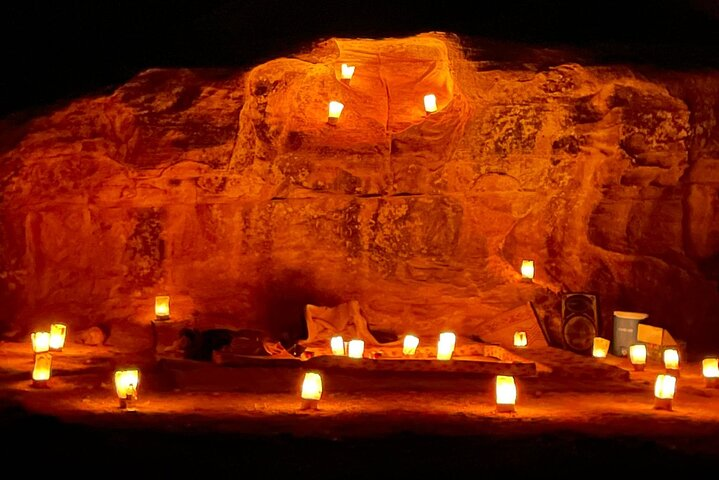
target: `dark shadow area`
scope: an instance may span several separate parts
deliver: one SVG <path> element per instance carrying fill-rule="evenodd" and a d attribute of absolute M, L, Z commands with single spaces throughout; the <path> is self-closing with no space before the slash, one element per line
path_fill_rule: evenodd
<path fill-rule="evenodd" d="M 268 325 L 268 330 L 272 339 L 280 341 L 285 348 L 290 349 L 298 340 L 307 338 L 307 331 L 304 313 L 306 304 L 325 306 L 335 306 L 343 301 L 340 297 L 323 288 L 316 283 L 310 272 L 286 269 L 274 273 L 258 293 L 259 301 L 265 305 L 265 312 L 264 316 Z"/>
<path fill-rule="evenodd" d="M 80 95 L 105 92 L 148 67 L 249 66 L 280 55 L 291 54 L 318 39 L 334 36 L 361 37 L 401 36 L 427 31 L 445 31 L 482 38 L 479 47 L 493 41 L 510 42 L 549 49 L 560 46 L 576 48 L 600 62 L 627 62 L 686 68 L 700 68 L 719 65 L 719 7 L 712 0 L 683 0 L 618 2 L 595 0 L 583 2 L 564 0 L 551 1 L 509 0 L 498 2 L 481 2 L 469 7 L 431 2 L 298 1 L 270 0 L 156 0 L 151 2 L 135 0 L 99 2 L 86 0 L 53 2 L 40 0 L 23 2 L 4 2 L 0 9 L 0 38 L 4 46 L 0 60 L 5 73 L 0 79 L 0 114 L 33 107 Z M 551 59 L 551 49 L 544 52 Z M 508 59 L 517 53 L 507 52 Z"/>
<path fill-rule="evenodd" d="M 50 445 L 52 457 L 81 478 L 99 472 L 118 472 L 128 470 L 144 476 L 158 472 L 164 479 L 179 474 L 179 478 L 208 478 L 212 475 L 237 476 L 241 474 L 271 478 L 387 478 L 387 474 L 399 474 L 398 478 L 429 478 L 428 474 L 444 478 L 467 478 L 487 475 L 523 473 L 543 473 L 562 478 L 574 477 L 592 467 L 605 474 L 639 472 L 644 475 L 713 470 L 717 458 L 701 448 L 704 438 L 674 438 L 669 446 L 650 439 L 629 436 L 607 438 L 560 431 L 539 435 L 500 435 L 430 436 L 400 432 L 379 438 L 335 438 L 298 437 L 284 434 L 250 435 L 194 429 L 173 432 L 117 427 L 93 427 L 66 423 L 50 417 L 31 415 L 21 408 L 7 405 L 0 412 L 0 426 L 5 437 L 12 440 L 6 453 L 14 462 L 37 461 L 38 450 Z"/>

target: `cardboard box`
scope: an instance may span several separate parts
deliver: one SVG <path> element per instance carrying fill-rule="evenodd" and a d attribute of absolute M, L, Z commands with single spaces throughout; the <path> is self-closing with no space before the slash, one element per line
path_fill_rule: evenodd
<path fill-rule="evenodd" d="M 663 351 L 669 347 L 674 347 L 679 351 L 680 359 L 680 363 L 685 357 L 685 346 L 684 342 L 676 341 L 666 329 L 649 325 L 639 324 L 637 332 L 637 342 L 647 345 L 647 355 L 648 359 L 660 362 L 663 362 Z"/>

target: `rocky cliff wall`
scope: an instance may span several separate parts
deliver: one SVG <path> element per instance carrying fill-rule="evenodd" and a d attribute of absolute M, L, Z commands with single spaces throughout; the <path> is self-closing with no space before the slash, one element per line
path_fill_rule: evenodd
<path fill-rule="evenodd" d="M 195 317 L 200 325 L 262 328 L 289 337 L 300 335 L 302 306 L 358 299 L 373 328 L 397 332 L 435 333 L 446 327 L 470 335 L 478 326 L 534 299 L 551 322 L 557 323 L 556 294 L 562 291 L 598 292 L 607 330 L 614 309 L 643 311 L 698 350 L 719 346 L 719 127 L 719 72 L 658 71 L 623 65 L 487 61 L 479 49 L 471 55 L 457 38 L 437 33 L 409 38 L 377 40 L 331 39 L 296 57 L 275 59 L 248 71 L 216 70 L 148 70 L 106 96 L 80 98 L 20 125 L 8 121 L 0 143 L 0 320 L 7 330 L 23 332 L 50 319 L 63 319 L 77 329 L 96 324 L 110 325 L 114 336 L 148 340 L 154 295 L 171 294 L 173 318 Z M 534 258 L 537 272 L 534 284 L 521 283 L 518 271 L 522 258 Z M 326 124 L 328 100 L 341 100 L 346 106 L 336 127 Z M 440 111 L 426 116 L 421 98 L 427 93 L 436 93 Z M 341 62 L 358 67 L 350 86 L 338 80 Z"/>

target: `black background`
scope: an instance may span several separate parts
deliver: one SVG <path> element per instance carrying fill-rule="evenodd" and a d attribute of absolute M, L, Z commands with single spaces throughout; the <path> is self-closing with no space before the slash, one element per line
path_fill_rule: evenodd
<path fill-rule="evenodd" d="M 565 1 L 518 0 L 470 1 L 471 9 L 449 1 L 417 2 L 362 1 L 220 0 L 161 0 L 29 1 L 10 3 L 5 0 L 0 8 L 2 51 L 0 81 L 0 114 L 43 105 L 62 99 L 111 88 L 145 68 L 167 66 L 248 66 L 278 55 L 291 53 L 319 38 L 335 36 L 394 36 L 436 30 L 540 46 L 572 46 L 596 52 L 598 60 L 654 64 L 669 68 L 705 68 L 719 65 L 719 0 Z"/>

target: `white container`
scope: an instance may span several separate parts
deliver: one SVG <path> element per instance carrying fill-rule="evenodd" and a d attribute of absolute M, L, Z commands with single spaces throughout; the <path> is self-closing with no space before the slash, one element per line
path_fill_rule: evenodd
<path fill-rule="evenodd" d="M 648 314 L 639 312 L 613 311 L 613 328 L 612 353 L 617 356 L 626 356 L 629 351 L 629 347 L 637 342 L 637 337 L 638 323 L 648 318 Z"/>

